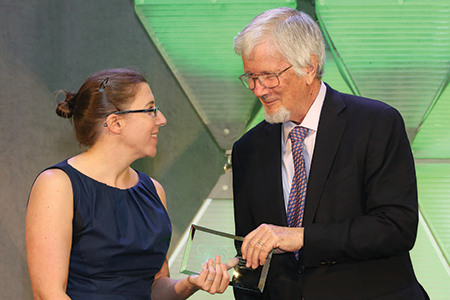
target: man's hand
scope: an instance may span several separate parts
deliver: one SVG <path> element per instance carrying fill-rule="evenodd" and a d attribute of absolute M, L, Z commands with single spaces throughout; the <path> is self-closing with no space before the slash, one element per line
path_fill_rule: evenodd
<path fill-rule="evenodd" d="M 260 226 L 248 234 L 245 238 L 241 248 L 243 260 L 244 259 L 248 260 L 246 266 L 255 269 L 260 265 L 264 265 L 267 257 L 271 250 L 274 249 L 274 253 L 294 252 L 300 250 L 303 246 L 303 240 L 304 228 L 302 227 L 295 228 L 285 227 L 268 224 L 261 224 Z"/>

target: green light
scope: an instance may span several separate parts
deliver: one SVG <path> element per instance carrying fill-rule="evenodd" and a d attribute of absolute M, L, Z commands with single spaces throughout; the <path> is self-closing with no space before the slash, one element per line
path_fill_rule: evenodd
<path fill-rule="evenodd" d="M 157 0 L 135 0 L 135 6 L 136 12 L 147 31 L 169 66 L 200 116 L 209 129 L 216 140 L 223 149 L 230 149 L 233 142 L 241 135 L 244 130 L 248 119 L 256 102 L 254 95 L 242 86 L 238 78 L 243 72 L 241 58 L 234 53 L 233 46 L 233 39 L 256 15 L 266 10 L 283 6 L 296 7 L 296 0 L 260 1 L 250 0 L 197 0 L 193 1 Z"/>
<path fill-rule="evenodd" d="M 399 1 L 383 0 L 376 0 L 368 2 L 353 0 L 322 0 L 316 2 L 317 15 L 334 55 L 345 78 L 356 94 L 384 101 L 397 108 L 404 117 L 410 138 L 413 139 L 429 108 L 434 101 L 450 71 L 450 5 L 447 0 L 439 0 L 428 3 L 418 0 Z"/>
<path fill-rule="evenodd" d="M 427 118 L 421 126 L 412 146 L 415 158 L 430 159 L 446 159 L 450 158 L 450 90 L 448 87 L 437 101 Z"/>

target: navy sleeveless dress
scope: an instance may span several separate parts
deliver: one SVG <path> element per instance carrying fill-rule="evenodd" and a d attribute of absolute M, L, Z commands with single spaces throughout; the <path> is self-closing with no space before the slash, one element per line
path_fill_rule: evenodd
<path fill-rule="evenodd" d="M 99 182 L 83 174 L 68 164 L 66 160 L 50 168 L 57 168 L 63 170 L 69 177 L 72 183 L 74 199 L 73 239 L 68 276 L 67 293 L 73 300 L 149 300 L 154 276 L 160 269 L 165 259 L 171 236 L 171 224 L 166 210 L 157 194 L 156 189 L 151 179 L 145 174 L 137 171 L 139 175 L 139 183 L 130 189 L 119 189 Z"/>

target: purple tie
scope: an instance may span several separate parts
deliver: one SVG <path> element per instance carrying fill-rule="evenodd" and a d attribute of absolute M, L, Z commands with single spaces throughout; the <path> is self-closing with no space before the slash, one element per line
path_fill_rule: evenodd
<path fill-rule="evenodd" d="M 303 147 L 303 142 L 308 132 L 308 128 L 297 126 L 292 129 L 289 135 L 292 142 L 292 152 L 294 164 L 294 175 L 289 198 L 287 213 L 288 223 L 289 227 L 299 227 L 302 225 L 307 185 L 305 162 L 302 151 Z M 298 250 L 295 255 L 298 260 Z"/>

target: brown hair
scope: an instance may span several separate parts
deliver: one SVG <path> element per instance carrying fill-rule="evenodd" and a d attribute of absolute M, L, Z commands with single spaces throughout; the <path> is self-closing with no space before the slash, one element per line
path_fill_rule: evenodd
<path fill-rule="evenodd" d="M 65 95 L 65 100 L 58 103 L 56 109 L 56 113 L 63 118 L 72 118 L 77 141 L 82 145 L 87 146 L 92 146 L 98 138 L 99 128 L 109 114 L 120 110 L 124 110 L 131 105 L 137 92 L 138 84 L 142 82 L 147 82 L 142 74 L 136 71 L 128 69 L 110 69 L 98 72 L 90 76 L 83 84 L 77 93 L 62 91 Z"/>

